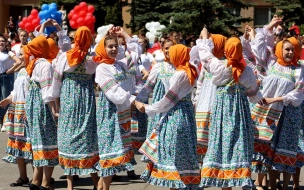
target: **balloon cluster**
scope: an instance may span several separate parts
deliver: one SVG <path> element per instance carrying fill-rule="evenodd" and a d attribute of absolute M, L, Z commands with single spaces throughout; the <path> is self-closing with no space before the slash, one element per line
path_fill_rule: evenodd
<path fill-rule="evenodd" d="M 38 11 L 35 9 L 34 8 L 31 12 L 31 13 L 28 17 L 24 17 L 21 22 L 18 23 L 18 24 L 21 29 L 25 29 L 27 32 L 31 32 L 35 30 L 34 29 L 38 26 L 40 22 L 40 18 L 38 16 Z"/>
<path fill-rule="evenodd" d="M 166 28 L 163 24 L 162 26 L 159 22 L 147 22 L 145 26 L 146 28 L 149 32 L 146 33 L 146 37 L 148 38 L 150 42 L 154 43 L 155 37 L 159 36 L 160 34 L 161 36 L 161 32 L 160 31 Z"/>
<path fill-rule="evenodd" d="M 40 25 L 49 19 L 57 20 L 55 21 L 59 24 L 61 24 L 62 20 L 62 14 L 61 12 L 57 10 L 57 5 L 56 3 L 52 3 L 50 4 L 43 4 L 41 7 L 41 11 L 39 12 L 39 16 L 41 20 L 40 21 Z M 53 25 L 53 27 L 47 27 L 44 32 L 44 33 L 49 35 L 50 34 L 55 31 L 56 31 L 56 29 Z"/>
<path fill-rule="evenodd" d="M 97 30 L 98 36 L 97 34 L 95 41 L 97 45 L 101 39 L 105 36 L 106 36 L 107 33 L 109 29 L 110 29 L 114 26 L 113 24 L 109 24 L 109 25 L 99 27 Z"/>
<path fill-rule="evenodd" d="M 94 6 L 90 5 L 87 5 L 86 2 L 81 2 L 80 4 L 75 6 L 73 10 L 72 9 L 68 15 L 69 22 L 71 27 L 74 29 L 76 29 L 82 26 L 86 26 L 90 29 L 93 34 L 94 32 L 94 24 L 96 20 L 95 15 L 94 17 L 93 13 L 95 10 Z"/>

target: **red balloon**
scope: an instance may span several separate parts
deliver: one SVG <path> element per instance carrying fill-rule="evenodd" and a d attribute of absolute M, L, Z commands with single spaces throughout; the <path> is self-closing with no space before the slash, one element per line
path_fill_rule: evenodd
<path fill-rule="evenodd" d="M 28 29 L 27 30 L 31 28 L 32 26 L 32 24 L 28 22 L 27 22 L 24 27 L 26 28 L 24 29 Z"/>
<path fill-rule="evenodd" d="M 28 18 L 26 17 L 25 17 L 22 19 L 23 23 L 27 23 L 28 22 Z"/>
<path fill-rule="evenodd" d="M 34 27 L 38 26 L 40 22 L 40 20 L 38 19 L 33 19 L 32 22 L 31 22 Z"/>
<path fill-rule="evenodd" d="M 91 24 L 93 20 L 93 17 L 91 16 L 86 16 L 85 19 L 85 23 Z"/>
<path fill-rule="evenodd" d="M 21 22 L 18 23 L 18 24 L 20 28 L 24 29 L 25 24 L 21 21 Z"/>
<path fill-rule="evenodd" d="M 81 10 L 79 9 L 81 9 L 79 5 L 76 5 L 74 8 L 74 12 L 77 12 Z"/>
<path fill-rule="evenodd" d="M 73 29 L 77 29 L 77 25 L 75 21 L 70 21 L 70 23 L 69 21 L 70 25 Z"/>
<path fill-rule="evenodd" d="M 32 9 L 31 14 L 31 15 L 36 16 L 38 16 L 38 10 L 34 9 Z"/>
<path fill-rule="evenodd" d="M 72 15 L 71 12 L 68 14 L 68 19 L 71 20 L 72 20 L 73 13 Z"/>
<path fill-rule="evenodd" d="M 93 19 L 92 23 L 95 23 L 96 19 L 94 15 L 93 17 L 92 21 Z"/>
<path fill-rule="evenodd" d="M 87 10 L 88 10 L 89 13 L 93 13 L 95 11 L 95 7 L 93 5 L 89 5 Z"/>
<path fill-rule="evenodd" d="M 31 22 L 32 22 L 32 21 L 35 17 L 33 15 L 29 15 L 28 17 L 28 21 Z"/>
<path fill-rule="evenodd" d="M 77 23 L 78 27 L 83 26 L 85 22 L 85 20 L 84 19 L 80 17 L 80 18 L 77 19 Z"/>
<path fill-rule="evenodd" d="M 87 6 L 86 2 L 82 2 L 79 4 L 79 8 L 80 6 L 83 11 L 83 8 L 87 8 Z"/>
<path fill-rule="evenodd" d="M 72 13 L 72 16 L 75 12 L 73 8 L 70 12 L 71 15 Z"/>
<path fill-rule="evenodd" d="M 93 14 L 91 13 L 87 13 L 86 16 L 90 16 L 93 17 Z"/>
<path fill-rule="evenodd" d="M 86 13 L 83 9 L 81 12 L 80 10 L 79 17 L 83 17 L 83 19 L 86 15 Z"/>
<path fill-rule="evenodd" d="M 74 21 L 77 21 L 79 17 L 77 14 L 74 14 L 72 17 L 73 22 Z"/>

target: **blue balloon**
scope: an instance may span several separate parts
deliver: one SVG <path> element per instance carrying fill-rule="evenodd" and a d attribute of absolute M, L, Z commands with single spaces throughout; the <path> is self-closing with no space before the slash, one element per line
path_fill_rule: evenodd
<path fill-rule="evenodd" d="M 41 8 L 42 11 L 50 9 L 49 8 L 49 6 L 47 4 L 43 4 Z"/>
<path fill-rule="evenodd" d="M 57 4 L 53 2 L 54 3 L 49 4 L 49 7 L 56 7 L 57 10 Z"/>
<path fill-rule="evenodd" d="M 51 19 L 57 20 L 56 19 L 56 18 L 55 14 L 51 14 Z"/>
<path fill-rule="evenodd" d="M 57 6 L 50 6 L 49 8 L 49 12 L 53 13 L 52 14 L 56 12 L 57 12 Z"/>
<path fill-rule="evenodd" d="M 48 37 L 51 33 L 50 27 L 46 27 L 48 28 L 45 28 L 44 33 L 48 35 Z"/>

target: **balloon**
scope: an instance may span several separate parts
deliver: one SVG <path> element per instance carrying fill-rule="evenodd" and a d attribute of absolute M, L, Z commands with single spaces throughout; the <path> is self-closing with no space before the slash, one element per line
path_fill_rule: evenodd
<path fill-rule="evenodd" d="M 83 18 L 82 19 L 81 17 L 77 19 L 77 21 L 78 27 L 83 26 L 85 22 Z"/>
<path fill-rule="evenodd" d="M 76 5 L 74 8 L 75 13 L 76 12 L 80 11 L 80 9 L 79 5 Z"/>
<path fill-rule="evenodd" d="M 57 10 L 57 4 L 53 2 L 53 3 L 50 4 L 49 7 L 56 7 Z"/>
<path fill-rule="evenodd" d="M 33 19 L 32 21 L 32 25 L 36 27 L 38 25 L 39 25 L 40 22 L 39 19 Z"/>
<path fill-rule="evenodd" d="M 87 6 L 86 2 L 81 2 L 79 5 L 79 6 L 82 10 L 82 8 L 87 8 Z"/>
<path fill-rule="evenodd" d="M 91 22 L 95 23 L 96 19 L 94 15 L 93 17 L 93 21 Z"/>
<path fill-rule="evenodd" d="M 89 13 L 93 13 L 95 11 L 95 7 L 93 5 L 89 5 L 87 10 L 88 10 Z"/>
<path fill-rule="evenodd" d="M 26 17 L 25 17 L 22 19 L 23 23 L 27 23 L 28 22 L 28 18 Z"/>
<path fill-rule="evenodd" d="M 49 6 L 47 4 L 43 4 L 41 8 L 42 11 L 50 9 L 49 8 Z"/>
<path fill-rule="evenodd" d="M 90 16 L 93 17 L 93 14 L 91 13 L 87 13 L 86 16 Z"/>
<path fill-rule="evenodd" d="M 27 22 L 24 27 L 26 28 L 24 29 L 28 29 L 33 25 L 31 23 Z"/>
<path fill-rule="evenodd" d="M 85 17 L 86 16 L 86 12 L 83 10 L 79 12 L 79 17 Z"/>
<path fill-rule="evenodd" d="M 75 21 L 71 21 L 69 22 L 71 27 L 74 29 L 78 28 L 77 27 L 77 25 Z"/>
<path fill-rule="evenodd" d="M 77 21 L 79 17 L 77 14 L 74 14 L 72 17 L 73 22 L 74 21 Z"/>
<path fill-rule="evenodd" d="M 31 21 L 35 18 L 34 17 L 33 15 L 29 15 L 28 17 L 28 21 L 32 22 Z"/>
<path fill-rule="evenodd" d="M 75 13 L 74 9 L 70 11 L 70 15 L 71 13 L 72 15 Z"/>
<path fill-rule="evenodd" d="M 23 29 L 25 25 L 22 21 L 18 23 L 19 27 Z"/>
<path fill-rule="evenodd" d="M 55 13 L 57 10 L 57 6 L 49 6 L 49 10 L 47 10 L 51 13 Z"/>
<path fill-rule="evenodd" d="M 85 23 L 91 24 L 93 20 L 93 17 L 91 16 L 86 16 L 85 19 Z"/>
<path fill-rule="evenodd" d="M 68 15 L 68 19 L 71 20 L 72 20 L 72 15 L 74 15 L 70 12 Z"/>
<path fill-rule="evenodd" d="M 163 25 L 160 25 L 161 30 L 162 29 L 165 29 L 167 27 Z"/>
<path fill-rule="evenodd" d="M 56 19 L 56 18 L 55 14 L 51 14 L 51 19 L 57 20 Z"/>
<path fill-rule="evenodd" d="M 38 10 L 34 9 L 32 9 L 31 14 L 31 15 L 36 16 L 38 16 Z"/>

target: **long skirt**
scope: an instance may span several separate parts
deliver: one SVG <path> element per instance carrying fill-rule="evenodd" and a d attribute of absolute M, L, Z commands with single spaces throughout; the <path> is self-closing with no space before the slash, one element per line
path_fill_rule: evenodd
<path fill-rule="evenodd" d="M 200 181 L 199 164 L 197 159 L 196 146 L 196 129 L 194 112 L 194 108 L 190 99 L 190 94 L 187 97 L 181 100 L 165 114 L 162 114 L 160 120 L 150 136 L 141 147 L 140 152 L 146 155 L 152 162 L 148 163 L 146 170 L 142 174 L 141 178 L 147 182 L 153 185 L 171 188 L 184 189 L 197 189 Z"/>
<path fill-rule="evenodd" d="M 43 102 L 42 97 L 41 91 L 39 83 L 36 82 L 31 80 L 29 90 L 26 101 L 26 115 L 30 133 L 33 155 L 33 166 L 36 167 L 48 166 L 51 167 L 58 165 L 58 156 L 57 133 L 57 128 L 50 109 L 48 105 Z"/>
<path fill-rule="evenodd" d="M 64 171 L 64 175 L 86 175 L 91 173 L 95 173 L 98 171 L 93 166 L 99 161 L 98 152 L 96 117 L 96 105 L 93 84 L 91 75 L 70 73 L 64 73 L 63 85 L 61 89 L 60 102 L 60 115 L 58 123 L 58 140 L 59 162 Z"/>
<path fill-rule="evenodd" d="M 97 123 L 97 130 L 98 140 L 99 154 L 100 160 L 94 165 L 99 172 L 100 177 L 111 176 L 117 173 L 124 171 L 129 171 L 134 170 L 134 166 L 136 163 L 134 159 L 134 154 L 132 149 L 131 128 L 131 113 L 130 109 L 118 112 L 116 105 L 113 103 L 101 92 L 99 96 L 96 115 Z"/>
<path fill-rule="evenodd" d="M 209 140 L 207 152 L 203 161 L 203 165 L 201 169 L 201 180 L 200 187 L 208 187 L 213 186 L 223 188 L 240 186 L 238 187 L 251 188 L 253 185 L 251 178 L 251 162 L 253 150 L 253 128 L 250 111 L 248 100 L 244 93 L 245 89 L 242 85 L 231 83 L 223 87 L 218 87 L 215 100 L 212 111 L 211 124 L 209 132 Z"/>

